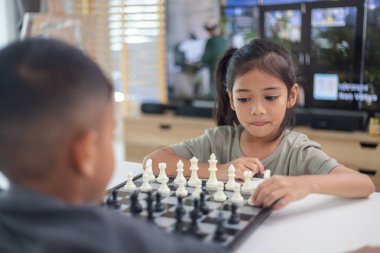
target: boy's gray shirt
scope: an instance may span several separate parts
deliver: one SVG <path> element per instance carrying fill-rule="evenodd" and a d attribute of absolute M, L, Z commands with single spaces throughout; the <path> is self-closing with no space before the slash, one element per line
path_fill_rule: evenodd
<path fill-rule="evenodd" d="M 286 130 L 285 134 L 279 145 L 273 153 L 261 161 L 265 169 L 269 169 L 272 175 L 288 175 L 293 176 L 300 175 L 323 174 L 328 174 L 334 168 L 340 165 L 336 160 L 331 158 L 321 150 L 321 145 L 308 139 L 306 135 L 293 131 Z M 211 154 L 214 153 L 220 165 L 234 160 L 242 156 L 240 145 L 240 136 L 244 127 L 240 126 L 221 126 L 206 130 L 204 134 L 198 137 L 171 146 L 176 155 L 190 160 L 194 156 L 198 158 L 200 162 L 207 162 Z"/>

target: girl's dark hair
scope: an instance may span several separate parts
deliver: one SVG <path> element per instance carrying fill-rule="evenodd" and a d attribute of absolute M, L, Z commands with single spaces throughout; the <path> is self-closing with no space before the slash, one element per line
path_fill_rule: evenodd
<path fill-rule="evenodd" d="M 251 41 L 240 49 L 230 49 L 225 52 L 218 65 L 216 72 L 216 88 L 217 94 L 214 107 L 214 119 L 217 125 L 239 125 L 240 123 L 235 113 L 231 108 L 229 96 L 227 91 L 232 91 L 236 79 L 254 69 L 258 69 L 284 82 L 288 91 L 288 97 L 290 94 L 290 90 L 297 81 L 296 69 L 292 60 L 290 53 L 282 47 L 269 41 L 261 39 L 256 39 Z M 285 116 L 281 124 L 279 134 L 280 135 L 286 127 L 290 128 L 294 128 L 295 118 L 293 108 L 286 110 Z"/>

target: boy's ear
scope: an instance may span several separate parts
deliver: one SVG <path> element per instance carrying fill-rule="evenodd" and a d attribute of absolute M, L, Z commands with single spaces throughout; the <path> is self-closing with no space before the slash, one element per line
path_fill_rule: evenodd
<path fill-rule="evenodd" d="M 235 111 L 234 102 L 233 104 L 233 99 L 231 91 L 227 91 L 228 93 L 230 105 L 232 110 Z"/>
<path fill-rule="evenodd" d="M 93 130 L 89 130 L 77 136 L 73 143 L 72 148 L 72 156 L 73 168 L 81 175 L 87 177 L 91 177 L 95 172 L 95 167 L 94 167 L 96 155 L 96 145 L 98 137 L 97 132 Z"/>
<path fill-rule="evenodd" d="M 290 90 L 289 97 L 288 101 L 287 106 L 288 109 L 294 107 L 295 104 L 297 100 L 298 92 L 299 87 L 297 83 L 295 83 L 291 88 Z"/>

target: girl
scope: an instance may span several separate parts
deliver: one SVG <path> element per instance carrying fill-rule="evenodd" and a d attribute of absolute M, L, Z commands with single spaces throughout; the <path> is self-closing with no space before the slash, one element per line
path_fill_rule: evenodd
<path fill-rule="evenodd" d="M 219 159 L 218 172 L 218 178 L 225 181 L 227 177 L 227 168 L 232 164 L 236 167 L 236 179 L 243 179 L 243 171 L 250 170 L 254 174 L 263 173 L 265 169 L 269 169 L 274 176 L 260 184 L 252 198 L 256 205 L 270 206 L 276 199 L 282 199 L 274 206 L 274 210 L 282 208 L 292 201 L 299 200 L 311 193 L 330 194 L 338 196 L 356 198 L 369 196 L 374 190 L 374 185 L 368 176 L 359 173 L 340 164 L 322 151 L 320 145 L 309 140 L 305 135 L 292 131 L 294 120 L 293 108 L 296 102 L 298 87 L 295 68 L 290 55 L 284 48 L 265 40 L 254 40 L 240 49 L 231 49 L 226 52 L 219 63 L 216 74 L 217 95 L 215 110 L 215 119 L 218 127 L 206 130 L 202 136 L 174 145 L 157 150 L 144 159 L 152 158 L 154 162 L 165 161 L 168 165 L 167 174 L 176 175 L 176 163 L 180 158 L 188 168 L 190 158 L 194 156 L 200 160 L 199 167 L 199 176 L 205 178 L 209 176 L 207 160 L 212 152 Z M 185 176 L 189 176 L 190 171 L 185 169 Z"/>

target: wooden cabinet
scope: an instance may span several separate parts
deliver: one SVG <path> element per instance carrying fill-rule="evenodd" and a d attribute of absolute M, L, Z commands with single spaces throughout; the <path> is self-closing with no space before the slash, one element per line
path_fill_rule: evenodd
<path fill-rule="evenodd" d="M 215 127 L 214 122 L 210 119 L 190 117 L 177 117 L 173 115 L 143 115 L 136 117 L 129 117 L 125 118 L 125 140 L 126 158 L 128 161 L 141 162 L 145 156 L 158 148 L 196 137 L 204 133 L 205 129 Z M 312 129 L 307 127 L 296 127 L 295 130 L 299 132 L 304 133 L 312 140 L 321 144 L 324 151 L 330 156 L 336 159 L 341 163 L 349 167 L 370 175 L 376 185 L 377 191 L 380 191 L 380 137 L 372 137 L 363 132 L 348 132 L 321 130 Z"/>

